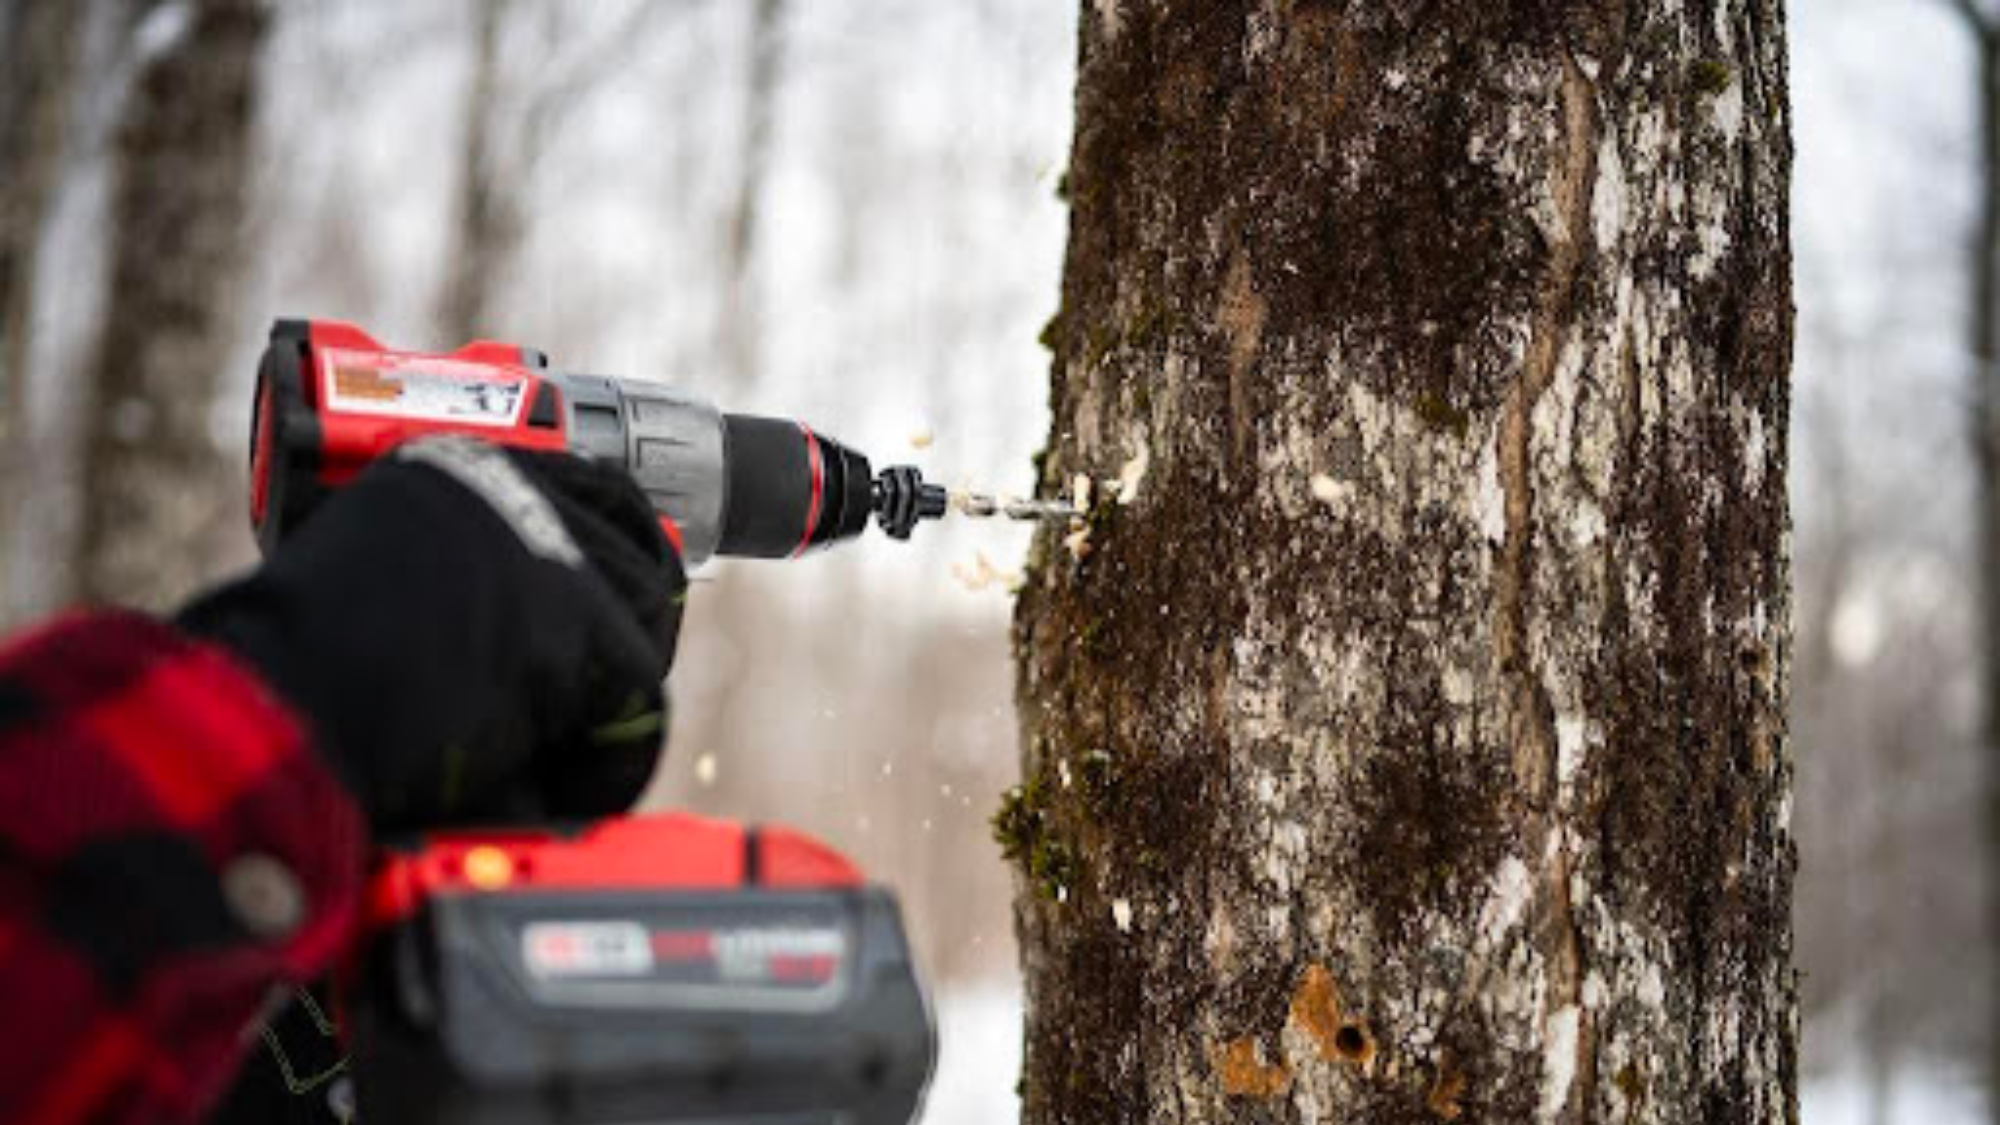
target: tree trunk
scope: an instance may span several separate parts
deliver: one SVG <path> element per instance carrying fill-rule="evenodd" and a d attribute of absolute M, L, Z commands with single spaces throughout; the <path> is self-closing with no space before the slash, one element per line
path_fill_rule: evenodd
<path fill-rule="evenodd" d="M 757 298 L 756 251 L 771 133 L 782 73 L 784 0 L 753 0 L 747 34 L 746 71 L 738 129 L 736 181 L 725 224 L 725 243 L 722 250 L 724 289 L 718 317 L 716 351 L 724 379 L 736 394 L 743 396 L 761 375 L 761 328 Z"/>
<path fill-rule="evenodd" d="M 172 11 L 152 6 L 130 49 L 143 51 L 118 127 L 107 238 L 109 281 L 104 317 L 87 369 L 91 390 L 83 432 L 82 509 L 73 577 L 81 600 L 159 608 L 184 595 L 214 563 L 212 544 L 241 499 L 225 485 L 227 460 L 210 437 L 210 416 L 231 332 L 240 326 L 231 299 L 239 259 L 250 169 L 258 60 L 269 17 L 261 0 L 200 0 L 182 6 L 185 23 L 172 35 L 156 21 L 175 18 Z"/>
<path fill-rule="evenodd" d="M 25 476 L 29 373 L 40 243 L 51 215 L 62 158 L 76 69 L 82 4 L 73 0 L 28 0 L 4 15 L 7 25 L 0 86 L 0 623 L 10 618 L 6 600 L 14 515 Z"/>
<path fill-rule="evenodd" d="M 1987 760 L 1986 861 L 1991 948 L 2000 948 L 2000 577 L 2000 463 L 2000 30 L 1968 6 L 1976 49 L 1978 86 L 1976 112 L 1980 142 L 1977 189 L 1980 203 L 1972 256 L 1970 332 L 1975 371 L 1972 392 L 1979 572 L 1985 581 L 1981 643 L 1984 659 L 1984 739 Z M 2000 1123 L 2000 1000 L 1990 1000 L 1987 1085 L 1991 1119 Z"/>
<path fill-rule="evenodd" d="M 1043 487 L 1124 475 L 1127 504 L 1100 483 L 1083 533 L 1044 535 L 1016 617 L 1026 780 L 996 816 L 996 833 L 1023 873 L 1016 911 L 1029 990 L 1024 1108 L 1027 1122 L 1787 1121 L 1796 1115 L 1796 1027 L 1790 920 L 1786 439 L 1791 335 L 1786 54 L 1778 0 L 1675 6 L 1094 0 L 1083 9 L 1064 302 L 1049 336 L 1056 352 Z"/>
<path fill-rule="evenodd" d="M 451 348 L 482 337 L 505 337 L 505 328 L 493 323 L 495 297 L 517 256 L 526 229 L 516 182 L 503 168 L 503 115 L 500 101 L 501 31 L 514 5 L 512 0 L 490 0 L 476 6 L 474 53 L 465 109 L 453 250 L 448 260 L 441 314 L 443 337 Z"/>

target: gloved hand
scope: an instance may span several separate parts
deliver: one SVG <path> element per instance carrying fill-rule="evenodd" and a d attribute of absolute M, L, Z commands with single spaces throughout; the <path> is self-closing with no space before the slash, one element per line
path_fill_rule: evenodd
<path fill-rule="evenodd" d="M 638 489 L 618 471 L 563 455 L 503 449 L 459 437 L 414 442 L 379 462 L 326 502 L 252 574 L 199 600 L 179 614 L 178 624 L 235 650 L 311 721 L 328 760 L 347 782 L 379 831 L 522 817 L 586 818 L 620 810 L 635 801 L 653 771 L 665 729 L 664 678 L 672 660 L 686 583 L 679 561 Z"/>

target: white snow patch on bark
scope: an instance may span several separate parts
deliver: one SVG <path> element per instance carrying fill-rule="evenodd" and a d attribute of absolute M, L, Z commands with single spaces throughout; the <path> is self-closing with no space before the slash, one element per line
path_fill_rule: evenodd
<path fill-rule="evenodd" d="M 1570 523 L 1572 541 L 1578 548 L 1586 548 L 1604 537 L 1607 531 L 1607 520 L 1600 506 L 1588 496 L 1577 496 L 1575 500 L 1575 510 Z"/>
<path fill-rule="evenodd" d="M 1603 977 L 1593 968 L 1585 978 L 1581 994 L 1583 1007 L 1595 1010 L 1603 1006 L 1607 993 Z"/>
<path fill-rule="evenodd" d="M 1745 468 L 1745 489 L 1754 494 L 1760 490 L 1764 477 L 1768 453 L 1764 426 L 1760 411 L 1750 410 L 1748 416 L 1748 432 L 1746 436 L 1743 453 Z"/>
<path fill-rule="evenodd" d="M 1510 855 L 1503 859 L 1493 875 L 1490 895 L 1482 911 L 1480 928 L 1491 944 L 1497 946 L 1502 938 L 1518 923 L 1532 895 L 1532 882 L 1529 870 L 1520 858 Z"/>
<path fill-rule="evenodd" d="M 1599 249 L 1615 248 L 1625 226 L 1627 201 L 1625 182 L 1617 137 L 1614 132 L 1607 131 L 1600 144 L 1597 156 L 1597 178 L 1592 190 L 1591 208 L 1593 231 Z"/>
<path fill-rule="evenodd" d="M 1564 788 L 1570 785 L 1583 760 L 1587 746 L 1587 721 L 1585 715 L 1574 713 L 1567 713 L 1556 716 L 1556 729 L 1558 756 L 1558 781 Z"/>
<path fill-rule="evenodd" d="M 1506 535 L 1506 497 L 1499 476 L 1496 438 L 1490 435 L 1481 450 L 1479 461 L 1473 505 L 1475 519 L 1482 533 L 1491 544 L 1498 545 L 1503 543 Z"/>
<path fill-rule="evenodd" d="M 1555 1122 L 1568 1102 L 1576 1071 L 1580 1010 L 1572 1003 L 1561 1008 L 1547 1018 L 1544 1025 L 1544 1072 L 1538 1118 L 1543 1123 Z"/>
<path fill-rule="evenodd" d="M 1665 991 L 1659 966 L 1655 961 L 1647 960 L 1642 963 L 1635 993 L 1640 1002 L 1650 1008 L 1657 1009 L 1663 1006 Z"/>
<path fill-rule="evenodd" d="M 1734 144 L 1740 135 L 1743 122 L 1743 92 L 1741 82 L 1732 79 L 1727 87 L 1713 98 L 1713 111 L 1717 128 L 1729 143 Z"/>

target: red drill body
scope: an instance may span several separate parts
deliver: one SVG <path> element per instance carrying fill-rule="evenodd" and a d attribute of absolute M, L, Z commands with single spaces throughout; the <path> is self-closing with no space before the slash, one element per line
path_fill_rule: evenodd
<path fill-rule="evenodd" d="M 724 413 L 705 401 L 659 383 L 553 371 L 539 351 L 485 340 L 439 355 L 388 349 L 355 326 L 339 322 L 286 320 L 276 323 L 260 368 L 251 453 L 251 518 L 266 548 L 308 516 L 319 500 L 402 442 L 434 434 L 462 434 L 508 446 L 569 452 L 622 466 L 648 496 L 690 568 L 715 555 L 773 558 L 795 556 L 860 535 L 872 513 L 893 538 L 906 538 L 917 521 L 945 513 L 946 494 L 910 468 L 890 469 L 873 478 L 867 457 L 797 421 Z"/>

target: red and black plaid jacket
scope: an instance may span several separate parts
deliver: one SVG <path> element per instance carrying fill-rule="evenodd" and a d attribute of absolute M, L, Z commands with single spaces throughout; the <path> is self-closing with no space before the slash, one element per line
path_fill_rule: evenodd
<path fill-rule="evenodd" d="M 0 649 L 0 1123 L 7 1125 L 128 1125 L 190 1121 L 214 1102 L 244 1054 L 266 1002 L 329 968 L 354 924 L 365 846 L 363 819 L 337 780 L 315 756 L 302 723 L 254 675 L 220 651 L 137 615 L 106 614 L 60 620 Z"/>

